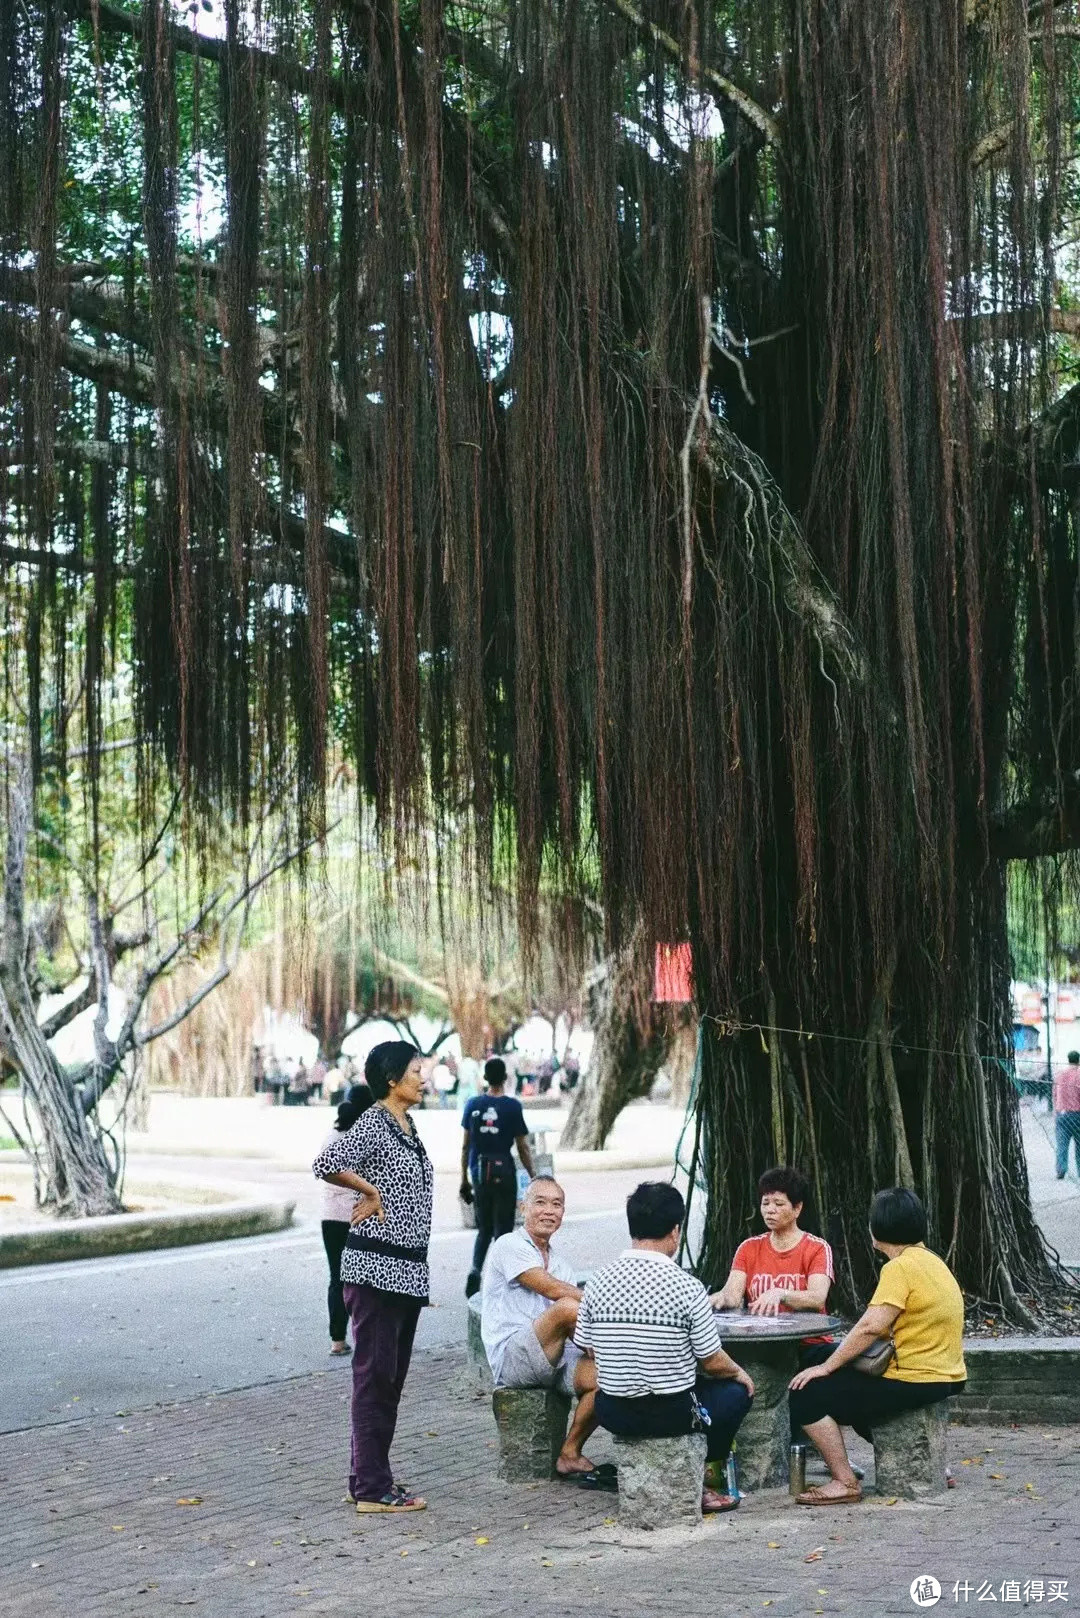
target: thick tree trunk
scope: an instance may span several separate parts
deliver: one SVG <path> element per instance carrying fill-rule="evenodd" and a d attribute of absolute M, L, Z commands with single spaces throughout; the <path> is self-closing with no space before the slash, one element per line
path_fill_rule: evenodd
<path fill-rule="evenodd" d="M 814 1033 L 800 1034 L 808 989 L 802 982 L 775 982 L 741 998 L 740 1022 L 703 1018 L 700 1160 L 705 1170 L 708 1202 L 701 1272 L 707 1283 L 722 1281 L 736 1246 L 755 1227 L 757 1176 L 773 1163 L 796 1163 L 808 1173 L 814 1193 L 806 1221 L 833 1244 L 837 1275 L 836 1304 L 850 1310 L 864 1307 L 877 1273 L 866 1224 L 871 1197 L 882 1186 L 910 1185 L 928 1208 L 931 1245 L 944 1256 L 970 1298 L 1028 1326 L 1057 1288 L 1054 1269 L 1031 1209 L 1012 1064 L 1003 878 L 993 868 L 972 893 L 968 931 L 945 970 L 924 951 L 888 964 L 862 1017 L 863 1039 L 840 1031 L 858 1026 L 858 1013 L 843 982 L 829 984 L 829 1002 L 815 1006 Z"/>
<path fill-rule="evenodd" d="M 122 1207 L 115 1186 L 115 1176 L 78 1093 L 53 1054 L 38 1023 L 26 973 L 25 867 L 31 812 L 31 792 L 27 770 L 12 782 L 5 870 L 4 924 L 0 963 L 0 986 L 3 1019 L 10 1049 L 42 1128 L 44 1204 L 66 1217 L 117 1213 Z"/>
<path fill-rule="evenodd" d="M 601 1150 L 619 1114 L 627 1103 L 645 1094 L 664 1061 L 669 1043 L 667 1031 L 659 1027 L 648 1001 L 647 963 L 643 959 L 641 936 L 638 932 L 629 946 L 601 968 L 586 986 L 586 1001 L 595 1039 L 588 1070 L 579 1083 L 560 1142 L 561 1149 Z"/>

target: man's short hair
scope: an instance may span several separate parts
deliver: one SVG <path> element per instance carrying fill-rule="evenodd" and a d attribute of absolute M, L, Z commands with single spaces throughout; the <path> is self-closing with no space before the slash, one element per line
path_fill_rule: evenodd
<path fill-rule="evenodd" d="M 925 1209 L 921 1201 L 913 1191 L 903 1188 L 895 1187 L 879 1191 L 872 1200 L 869 1216 L 870 1233 L 876 1240 L 894 1245 L 905 1246 L 927 1241 L 928 1223 Z"/>
<path fill-rule="evenodd" d="M 778 1166 L 766 1170 L 760 1177 L 757 1188 L 759 1200 L 769 1193 L 781 1193 L 787 1196 L 792 1205 L 806 1204 L 810 1191 L 809 1183 L 806 1176 L 798 1169 L 792 1166 Z"/>
<path fill-rule="evenodd" d="M 530 1181 L 525 1193 L 526 1198 L 530 1193 L 532 1188 L 540 1184 L 550 1184 L 560 1191 L 565 1203 L 565 1190 L 557 1180 L 554 1175 L 546 1173 L 541 1173 L 534 1176 Z"/>
<path fill-rule="evenodd" d="M 682 1195 L 675 1186 L 667 1182 L 645 1182 L 638 1185 L 628 1198 L 626 1208 L 630 1237 L 635 1240 L 661 1240 L 682 1224 L 685 1214 L 685 1203 Z"/>
<path fill-rule="evenodd" d="M 486 1060 L 484 1071 L 484 1080 L 489 1088 L 498 1088 L 506 1084 L 507 1070 L 505 1061 L 497 1056 Z"/>
<path fill-rule="evenodd" d="M 1067 1057 L 1068 1063 L 1072 1065 L 1080 1064 L 1080 1052 L 1076 1051 L 1069 1051 Z"/>

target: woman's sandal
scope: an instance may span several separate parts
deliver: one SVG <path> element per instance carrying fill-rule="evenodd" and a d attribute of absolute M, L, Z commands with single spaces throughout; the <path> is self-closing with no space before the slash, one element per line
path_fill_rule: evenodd
<path fill-rule="evenodd" d="M 355 1507 L 357 1514 L 383 1514 L 421 1511 L 426 1509 L 426 1500 L 399 1485 L 395 1484 L 389 1492 L 378 1500 L 357 1500 Z"/>
<path fill-rule="evenodd" d="M 796 1503 L 805 1506 L 822 1506 L 841 1505 L 861 1502 L 863 1497 L 862 1491 L 857 1483 L 847 1488 L 842 1494 L 827 1494 L 823 1486 L 815 1486 L 796 1496 Z"/>

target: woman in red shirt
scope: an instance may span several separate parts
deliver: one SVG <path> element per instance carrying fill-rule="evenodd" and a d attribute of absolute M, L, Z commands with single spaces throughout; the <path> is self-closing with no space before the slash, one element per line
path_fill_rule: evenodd
<path fill-rule="evenodd" d="M 711 1297 L 716 1309 L 740 1309 L 745 1302 L 751 1314 L 768 1315 L 791 1311 L 824 1312 L 834 1274 L 832 1252 L 828 1242 L 800 1229 L 798 1220 L 810 1191 L 805 1175 L 791 1166 L 768 1169 L 758 1182 L 761 1216 L 766 1228 L 765 1234 L 745 1240 L 737 1249 L 727 1281 L 721 1291 Z"/>

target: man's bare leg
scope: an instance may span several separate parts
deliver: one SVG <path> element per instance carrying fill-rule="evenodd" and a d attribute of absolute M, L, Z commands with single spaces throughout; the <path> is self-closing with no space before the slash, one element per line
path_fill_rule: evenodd
<path fill-rule="evenodd" d="M 570 1428 L 556 1463 L 556 1471 L 563 1476 L 593 1471 L 593 1463 L 582 1454 L 582 1446 L 597 1424 L 594 1412 L 596 1383 L 595 1366 L 591 1360 L 581 1360 L 575 1370 L 575 1387 L 580 1397 Z M 568 1339 L 572 1336 L 577 1320 L 577 1303 L 573 1298 L 559 1299 L 534 1322 L 533 1329 L 550 1364 L 557 1365 L 561 1359 Z"/>
<path fill-rule="evenodd" d="M 556 1463 L 556 1471 L 562 1475 L 593 1470 L 594 1465 L 582 1452 L 582 1447 L 597 1426 L 595 1407 L 597 1381 L 595 1364 L 591 1359 L 582 1358 L 575 1367 L 574 1386 L 578 1399 L 572 1422 Z"/>

